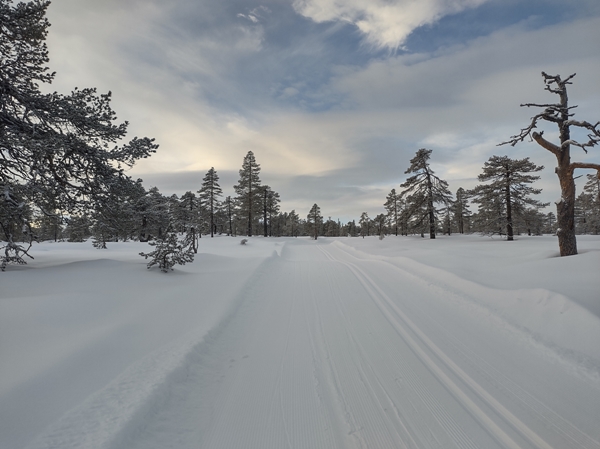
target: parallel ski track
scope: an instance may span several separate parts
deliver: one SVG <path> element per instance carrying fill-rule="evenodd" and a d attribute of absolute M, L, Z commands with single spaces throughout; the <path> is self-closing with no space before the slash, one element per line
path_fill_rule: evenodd
<path fill-rule="evenodd" d="M 552 428 L 574 447 L 585 449 L 600 449 L 600 442 L 586 434 L 517 384 L 495 368 L 489 363 L 475 353 L 466 345 L 453 336 L 452 332 L 447 330 L 445 323 L 430 317 L 435 322 L 437 330 L 444 330 L 444 337 L 446 342 L 451 344 L 455 350 L 459 352 L 475 366 L 489 379 L 495 384 L 502 387 L 511 394 L 512 399 L 518 402 L 545 423 L 546 427 Z M 376 262 L 381 263 L 414 279 L 421 281 L 425 286 L 431 287 L 431 281 L 420 277 L 384 260 L 378 258 Z M 352 264 L 381 294 L 385 295 L 376 284 L 363 270 Z M 338 249 L 348 256 L 358 261 L 363 260 L 348 252 L 338 247 Z M 520 430 L 521 426 L 516 427 L 511 419 L 506 421 L 510 424 L 532 443 Z M 400 310 L 397 305 L 386 296 L 386 302 L 391 303 L 394 310 Z M 319 247 L 323 251 L 333 258 L 330 253 Z M 349 262 L 338 261 L 349 265 Z M 535 446 L 539 447 L 550 447 L 548 446 Z M 499 414 L 505 418 L 503 414 Z"/>
<path fill-rule="evenodd" d="M 349 320 L 347 307 L 341 299 L 334 294 L 332 298 L 341 317 L 348 347 L 348 359 L 344 361 L 340 360 L 341 354 L 336 355 L 343 372 L 333 362 L 327 339 L 322 339 L 329 363 L 328 369 L 334 374 L 331 389 L 336 391 L 349 433 L 358 447 L 387 447 L 404 448 L 422 448 L 431 446 L 423 437 L 427 433 L 431 438 L 435 436 L 424 422 L 410 423 L 397 405 L 398 397 L 389 390 L 390 386 L 375 367 L 381 367 L 381 363 L 385 364 L 387 372 L 401 373 L 402 383 L 410 388 L 417 397 L 420 406 L 424 406 L 457 447 L 463 449 L 477 449 L 477 447 L 464 431 L 425 386 L 411 367 L 395 357 L 379 359 L 375 365 L 371 362 L 369 353 L 355 334 L 356 325 Z M 330 291 L 335 292 L 342 290 L 338 279 L 330 278 Z M 317 318 L 323 315 L 316 301 L 314 301 Z M 393 416 L 383 412 L 387 409 L 393 410 Z M 358 381 L 355 376 L 348 374 L 358 372 Z M 313 293 L 313 299 L 319 296 Z"/>
<path fill-rule="evenodd" d="M 454 362 L 432 341 L 425 334 L 372 279 L 367 273 L 354 263 L 337 259 L 322 247 L 317 247 L 331 260 L 342 264 L 348 267 L 369 294 L 384 316 L 415 354 L 436 378 L 488 432 L 500 444 L 508 449 L 520 449 L 520 445 L 480 408 L 446 372 L 421 346 L 411 335 L 407 328 L 418 337 L 422 344 L 441 361 L 450 372 L 455 376 L 473 393 L 516 431 L 536 449 L 556 449 L 551 446 L 513 414 L 474 380 Z"/>

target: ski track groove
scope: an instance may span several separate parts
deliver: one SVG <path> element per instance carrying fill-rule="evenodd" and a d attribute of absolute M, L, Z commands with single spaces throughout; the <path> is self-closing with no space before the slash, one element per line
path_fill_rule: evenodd
<path fill-rule="evenodd" d="M 507 448 L 520 448 L 519 444 L 489 417 L 435 362 L 418 344 L 405 329 L 402 322 L 424 343 L 427 348 L 441 360 L 452 373 L 456 376 L 483 402 L 515 429 L 531 444 L 538 449 L 553 449 L 550 445 L 515 416 L 470 377 L 431 341 L 378 286 L 363 270 L 353 263 L 340 260 L 339 262 L 345 265 L 350 269 L 365 288 L 391 324 L 395 327 L 407 344 L 412 347 L 415 352 L 424 364 L 429 367 L 432 373 L 455 397 L 488 431 L 499 442 Z M 321 251 L 326 252 L 322 247 Z"/>
<path fill-rule="evenodd" d="M 429 315 L 429 319 L 435 322 L 437 328 L 443 330 L 446 340 L 474 366 L 484 375 L 523 406 L 544 422 L 547 427 L 554 428 L 559 435 L 582 449 L 596 449 L 600 447 L 600 442 L 583 432 L 542 402 L 536 398 L 471 350 L 468 346 L 461 342 L 447 330 L 447 325 Z M 364 263 L 381 263 L 426 285 L 426 287 L 438 289 L 439 287 L 429 280 L 407 271 L 388 261 L 379 259 L 375 260 L 362 259 L 339 247 L 335 247 L 351 258 Z M 376 283 L 372 280 L 361 270 L 373 285 L 377 288 Z M 466 293 L 461 292 L 464 296 L 470 296 Z M 457 292 L 451 294 L 457 297 Z M 393 304 L 392 300 L 387 301 Z"/>
<path fill-rule="evenodd" d="M 467 359 L 482 372 L 496 383 L 499 387 L 507 389 L 512 395 L 512 397 L 537 416 L 542 418 L 546 422 L 548 426 L 554 428 L 559 433 L 582 449 L 592 449 L 600 447 L 600 442 L 594 439 L 580 430 L 571 423 L 520 386 L 507 376 L 498 370 L 486 360 L 479 356 L 466 345 L 456 338 L 447 330 L 445 325 L 435 318 L 431 317 L 432 321 L 435 322 L 439 329 L 443 329 L 445 337 L 450 344 Z"/>
<path fill-rule="evenodd" d="M 371 376 L 367 375 L 362 364 L 358 363 L 356 367 L 360 376 L 358 377 L 366 390 L 368 390 L 369 395 L 357 395 L 360 397 L 370 398 L 376 402 L 378 407 L 367 415 L 372 424 L 368 428 L 374 428 L 373 432 L 377 438 L 383 438 L 384 432 L 382 432 L 382 426 L 389 430 L 382 419 L 380 422 L 374 422 L 375 411 L 379 412 L 386 408 L 381 402 L 372 383 L 368 379 L 372 376 L 393 408 L 397 411 L 397 407 L 388 392 L 386 391 L 368 359 L 365 351 L 351 330 L 353 327 L 347 316 L 347 314 L 344 309 L 343 303 L 338 296 L 336 301 L 341 314 L 346 324 L 346 331 L 349 338 L 355 348 L 356 348 L 361 360 L 367 364 L 369 370 L 372 374 Z M 396 413 L 397 422 L 405 432 L 414 448 L 418 446 L 410 434 L 409 434 L 403 421 L 398 413 Z M 393 440 L 397 445 L 400 444 L 406 448 L 402 440 L 402 436 L 396 426 L 391 426 L 397 438 Z M 364 409 L 368 408 L 364 402 L 360 408 Z M 385 442 L 379 440 L 380 446 L 384 447 Z M 339 291 L 337 284 L 335 290 Z"/>
<path fill-rule="evenodd" d="M 354 421 L 353 416 L 349 410 L 349 406 L 345 396 L 341 388 L 342 385 L 340 375 L 333 361 L 332 353 L 326 338 L 321 318 L 323 314 L 316 300 L 317 296 L 313 284 L 308 282 L 310 293 L 314 307 L 319 326 L 319 332 L 322 338 L 323 347 L 325 351 L 325 358 L 331 379 L 329 381 L 330 391 L 335 391 L 335 399 L 339 408 L 339 415 L 341 415 L 341 419 L 347 427 L 347 435 L 351 436 L 353 440 L 359 444 L 359 448 L 365 447 L 356 432 L 358 427 Z M 334 289 L 332 292 L 335 296 L 337 294 Z"/>
<path fill-rule="evenodd" d="M 396 372 L 409 371 L 406 376 L 407 384 L 417 395 L 421 402 L 427 409 L 435 420 L 459 448 L 466 449 L 477 449 L 477 447 L 463 430 L 424 386 L 410 367 L 400 366 L 394 359 L 386 359 L 385 364 L 389 360 L 395 365 L 390 371 Z M 409 432 L 403 420 L 393 399 L 383 385 L 379 376 L 370 363 L 368 363 L 372 375 L 368 377 L 360 365 L 359 370 L 362 379 L 370 392 L 370 396 L 374 398 L 378 403 L 380 409 L 384 411 L 385 407 L 381 402 L 375 392 L 375 389 L 369 381 L 369 377 L 372 377 L 377 383 L 380 389 L 395 411 L 397 422 L 401 428 L 405 430 L 413 447 L 420 447 Z M 368 357 L 360 344 L 354 336 L 350 334 L 351 339 L 361 355 L 362 359 L 367 361 Z M 341 263 L 328 252 L 320 247 L 318 248 L 327 256 L 329 260 L 337 263 Z M 348 325 L 348 330 L 352 327 L 348 321 L 341 302 L 339 304 L 342 316 L 345 318 Z M 402 441 L 397 429 L 394 425 L 393 428 L 398 436 L 398 441 Z M 431 435 L 436 439 L 433 433 Z"/>

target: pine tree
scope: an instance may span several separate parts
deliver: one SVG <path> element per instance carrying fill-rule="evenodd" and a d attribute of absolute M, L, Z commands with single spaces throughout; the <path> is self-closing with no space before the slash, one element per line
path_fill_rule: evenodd
<path fill-rule="evenodd" d="M 80 215 L 73 215 L 67 219 L 67 224 L 65 229 L 65 233 L 69 242 L 83 242 L 91 236 L 91 229 L 92 223 L 88 215 L 84 214 Z"/>
<path fill-rule="evenodd" d="M 438 212 L 434 205 L 439 202 L 447 206 L 451 200 L 451 194 L 448 188 L 448 183 L 435 175 L 428 162 L 431 156 L 432 150 L 424 149 L 419 149 L 413 159 L 411 159 L 411 166 L 406 170 L 405 174 L 414 173 L 414 175 L 408 178 L 401 186 L 403 189 L 402 196 L 406 196 L 407 203 L 406 207 L 408 214 L 417 227 L 419 227 L 423 237 L 422 227 L 427 220 L 429 224 L 429 229 L 430 239 L 435 239 L 436 235 L 436 221 Z"/>
<path fill-rule="evenodd" d="M 309 231 L 309 235 L 311 235 L 314 240 L 317 240 L 319 232 L 320 225 L 322 224 L 323 219 L 320 208 L 315 202 L 307 216 L 307 224 Z"/>
<path fill-rule="evenodd" d="M 293 210 L 289 213 L 288 218 L 289 231 L 289 235 L 293 237 L 298 237 L 299 233 L 299 226 L 300 228 L 299 222 L 300 218 L 298 214 Z"/>
<path fill-rule="evenodd" d="M 128 123 L 115 124 L 116 116 L 110 106 L 111 92 L 99 96 L 94 88 L 76 89 L 67 95 L 57 93 L 45 94 L 40 91 L 40 84 L 50 84 L 55 76 L 47 67 L 49 60 L 45 41 L 49 24 L 45 17 L 50 1 L 21 2 L 15 5 L 9 0 L 0 0 L 0 53 L 2 57 L 0 76 L 0 190 L 6 200 L 0 206 L 9 210 L 1 213 L 0 217 L 9 214 L 21 220 L 18 228 L 32 228 L 25 215 L 10 210 L 32 206 L 40 210 L 50 203 L 54 203 L 56 209 L 74 216 L 90 209 L 97 195 L 104 191 L 114 178 L 122 176 L 125 168 L 133 166 L 136 160 L 150 155 L 158 148 L 150 138 L 135 138 L 123 146 L 117 145 L 126 134 Z M 13 234 L 8 232 L 10 243 Z"/>
<path fill-rule="evenodd" d="M 219 178 L 213 166 L 204 177 L 201 189 L 198 192 L 202 204 L 207 211 L 209 216 L 210 233 L 211 237 L 214 237 L 215 227 L 215 214 L 217 211 L 218 199 L 222 194 L 222 190 L 218 182 Z"/>
<path fill-rule="evenodd" d="M 356 224 L 355 220 L 351 220 L 353 221 L 347 223 L 348 233 L 350 237 L 357 237 L 358 235 L 357 227 Z"/>
<path fill-rule="evenodd" d="M 377 235 L 381 236 L 385 234 L 385 230 L 386 216 L 385 214 L 378 214 L 373 221 L 377 229 Z"/>
<path fill-rule="evenodd" d="M 471 214 L 468 203 L 468 195 L 466 191 L 461 186 L 457 191 L 455 200 L 451 207 L 451 211 L 459 233 L 463 234 L 469 230 L 469 221 Z M 464 231 L 466 227 L 467 231 Z"/>
<path fill-rule="evenodd" d="M 370 225 L 371 221 L 369 217 L 367 212 L 362 212 L 361 216 L 359 220 L 360 230 L 360 234 L 363 238 L 370 235 Z"/>
<path fill-rule="evenodd" d="M 327 217 L 329 218 L 323 223 L 323 235 L 330 237 L 334 237 L 339 235 L 339 223 L 331 219 L 331 217 Z"/>
<path fill-rule="evenodd" d="M 271 235 L 272 237 L 272 219 L 279 211 L 280 195 L 271 189 L 271 187 L 267 185 L 260 186 L 261 194 L 261 204 L 263 216 L 263 225 L 264 237 Z"/>
<path fill-rule="evenodd" d="M 548 234 L 554 234 L 556 231 L 556 215 L 552 212 L 550 212 L 545 215 L 545 220 L 544 220 L 542 232 Z"/>
<path fill-rule="evenodd" d="M 145 196 L 139 199 L 137 206 L 139 216 L 141 220 L 139 241 L 148 241 L 157 238 L 162 239 L 165 231 L 169 226 L 171 221 L 168 199 L 162 195 L 157 187 L 151 187 L 145 195 Z"/>
<path fill-rule="evenodd" d="M 106 249 L 106 243 L 110 241 L 118 241 L 121 237 L 124 241 L 133 234 L 133 229 L 135 225 L 134 206 L 139 192 L 138 188 L 138 184 L 128 177 L 118 177 L 113 180 L 113 182 L 108 185 L 106 190 L 96 196 L 91 214 L 92 224 L 91 230 L 92 234 L 94 247 L 101 249 Z"/>
<path fill-rule="evenodd" d="M 200 206 L 199 200 L 193 192 L 187 190 L 181 197 L 177 206 L 177 212 L 173 218 L 175 222 L 175 228 L 186 234 L 192 246 L 194 253 L 197 253 L 198 243 L 198 237 Z"/>
<path fill-rule="evenodd" d="M 484 164 L 483 173 L 478 176 L 480 182 L 491 181 L 487 184 L 480 184 L 468 193 L 473 197 L 473 201 L 482 205 L 491 211 L 492 216 L 497 215 L 499 220 L 499 224 L 506 228 L 507 241 L 512 241 L 514 237 L 514 217 L 523 215 L 527 205 L 539 209 L 548 205 L 532 199 L 529 195 L 538 195 L 542 189 L 534 189 L 528 185 L 539 179 L 539 176 L 528 174 L 541 171 L 544 166 L 537 166 L 527 158 L 516 160 L 511 159 L 507 156 L 493 156 Z"/>
<path fill-rule="evenodd" d="M 576 198 L 575 214 L 577 229 L 577 233 L 600 235 L 600 180 L 597 175 L 588 174 L 586 183 L 581 194 Z"/>
<path fill-rule="evenodd" d="M 260 188 L 261 182 L 259 177 L 260 171 L 260 166 L 256 161 L 253 152 L 249 151 L 245 157 L 240 171 L 239 172 L 240 178 L 237 185 L 234 186 L 234 189 L 237 194 L 238 213 L 240 217 L 246 220 L 246 231 L 248 236 L 252 236 L 254 221 L 260 215 L 262 201 Z"/>
<path fill-rule="evenodd" d="M 395 189 L 392 189 L 386 198 L 386 202 L 384 204 L 388 217 L 391 227 L 394 231 L 395 236 L 398 236 L 398 225 L 400 210 L 400 206 L 399 195 L 397 194 Z"/>
<path fill-rule="evenodd" d="M 230 236 L 234 236 L 233 219 L 234 221 L 234 206 L 233 201 L 231 198 L 231 196 L 227 196 L 224 203 L 224 207 L 226 214 L 227 218 L 228 230 L 228 235 Z"/>

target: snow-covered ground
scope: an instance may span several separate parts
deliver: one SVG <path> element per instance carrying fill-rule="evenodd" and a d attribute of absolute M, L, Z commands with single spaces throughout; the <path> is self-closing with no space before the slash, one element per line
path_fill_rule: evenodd
<path fill-rule="evenodd" d="M 0 448 L 161 448 L 473 448 L 600 448 L 600 236 L 578 236 L 580 256 L 559 258 L 556 237 L 519 237 L 514 243 L 477 236 L 443 236 L 433 241 L 416 237 L 318 239 L 253 238 L 243 247 L 239 238 L 202 238 L 196 261 L 167 274 L 145 269 L 145 261 L 137 254 L 148 245 L 134 242 L 111 244 L 108 250 L 95 250 L 90 243 L 44 243 L 34 247 L 35 260 L 23 267 L 10 267 L 0 275 Z"/>

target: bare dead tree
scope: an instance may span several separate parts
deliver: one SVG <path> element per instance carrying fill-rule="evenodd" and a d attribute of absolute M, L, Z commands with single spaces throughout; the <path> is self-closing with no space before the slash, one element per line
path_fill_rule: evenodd
<path fill-rule="evenodd" d="M 577 247 L 575 233 L 575 190 L 574 173 L 575 169 L 592 169 L 597 171 L 597 175 L 600 179 L 600 164 L 579 162 L 571 162 L 571 146 L 579 147 L 587 153 L 587 149 L 600 144 L 600 120 L 594 124 L 584 121 L 573 120 L 574 113 L 570 112 L 578 106 L 568 106 L 567 84 L 572 84 L 573 74 L 562 80 L 559 74 L 554 76 L 542 72 L 546 90 L 559 96 L 559 103 L 553 104 L 546 104 L 526 103 L 519 106 L 544 108 L 543 112 L 532 117 L 530 124 L 508 140 L 498 145 L 508 144 L 514 146 L 528 137 L 536 141 L 540 146 L 554 154 L 557 158 L 558 164 L 555 170 L 561 187 L 561 198 L 557 203 L 557 218 L 558 226 L 557 233 L 559 244 L 560 256 L 577 255 Z M 560 145 L 555 144 L 543 138 L 543 132 L 534 131 L 540 121 L 555 123 L 558 127 L 559 131 Z M 571 127 L 579 128 L 587 131 L 587 142 L 579 142 L 571 137 Z"/>

